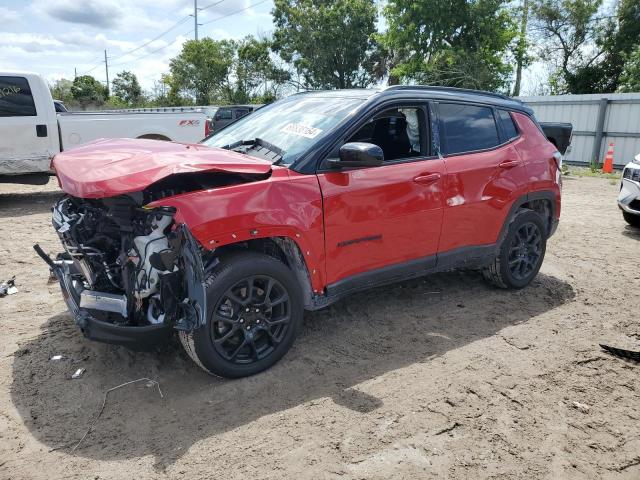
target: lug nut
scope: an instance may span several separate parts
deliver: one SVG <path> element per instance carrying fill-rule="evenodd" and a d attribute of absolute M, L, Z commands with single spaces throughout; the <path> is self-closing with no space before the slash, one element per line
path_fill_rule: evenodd
<path fill-rule="evenodd" d="M 247 312 L 251 311 L 250 310 L 247 306 L 246 311 Z"/>
<path fill-rule="evenodd" d="M 256 313 L 259 313 L 260 311 L 257 307 L 255 310 Z"/>
<path fill-rule="evenodd" d="M 244 319 L 242 318 L 240 318 L 239 322 L 242 323 L 244 323 Z"/>
<path fill-rule="evenodd" d="M 252 327 L 248 326 L 246 328 L 247 330 L 251 330 L 249 329 Z"/>

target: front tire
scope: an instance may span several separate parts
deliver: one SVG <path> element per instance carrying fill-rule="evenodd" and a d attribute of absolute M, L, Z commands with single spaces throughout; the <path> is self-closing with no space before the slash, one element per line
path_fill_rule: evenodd
<path fill-rule="evenodd" d="M 631 226 L 640 228 L 640 215 L 635 215 L 624 211 L 622 212 L 624 220 Z"/>
<path fill-rule="evenodd" d="M 547 232 L 544 221 L 536 212 L 526 209 L 518 212 L 508 228 L 507 234 L 500 247 L 499 253 L 492 263 L 483 270 L 483 274 L 486 280 L 500 288 L 517 289 L 524 288 L 535 278 L 542 264 L 546 249 Z"/>
<path fill-rule="evenodd" d="M 290 348 L 302 322 L 303 307 L 301 290 L 291 270 L 279 260 L 264 254 L 248 251 L 229 255 L 223 259 L 207 279 L 207 301 L 208 309 L 206 325 L 192 332 L 179 332 L 180 339 L 189 356 L 202 368 L 209 373 L 226 378 L 237 378 L 256 374 L 274 365 Z"/>

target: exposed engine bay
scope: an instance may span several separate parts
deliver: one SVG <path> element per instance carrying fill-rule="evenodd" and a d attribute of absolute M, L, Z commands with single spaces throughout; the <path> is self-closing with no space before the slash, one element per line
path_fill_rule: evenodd
<path fill-rule="evenodd" d="M 178 271 L 176 235 L 170 232 L 173 212 L 167 209 L 157 209 L 147 212 L 137 207 L 128 197 L 89 201 L 66 196 L 53 207 L 53 224 L 65 250 L 62 259 L 71 260 L 81 273 L 84 289 L 80 295 L 80 307 L 98 306 L 98 297 L 88 292 L 110 293 L 110 301 L 101 303 L 104 310 L 119 314 L 123 317 L 133 319 L 136 324 L 163 322 L 164 313 L 160 303 L 160 273 L 169 274 Z M 173 244 L 170 248 L 169 241 L 170 236 Z M 169 280 L 163 278 L 163 285 Z"/>
<path fill-rule="evenodd" d="M 99 199 L 84 199 L 71 196 L 64 197 L 52 207 L 52 222 L 65 250 L 52 260 L 36 245 L 35 250 L 49 265 L 60 282 L 65 299 L 78 324 L 89 337 L 116 343 L 128 343 L 128 336 L 121 342 L 116 338 L 105 338 L 95 328 L 141 327 L 147 337 L 151 328 L 190 331 L 205 323 L 206 303 L 204 282 L 205 272 L 217 265 L 215 251 L 203 249 L 191 235 L 187 227 L 174 221 L 175 210 L 170 207 L 151 208 L 142 206 L 158 199 L 205 187 L 200 180 L 190 185 L 188 177 L 182 176 L 179 180 L 166 179 L 143 192 Z M 225 175 L 223 183 L 242 182 L 242 178 Z M 212 176 L 206 187 L 220 185 L 222 180 Z M 173 182 L 180 184 L 180 188 L 173 188 Z"/>

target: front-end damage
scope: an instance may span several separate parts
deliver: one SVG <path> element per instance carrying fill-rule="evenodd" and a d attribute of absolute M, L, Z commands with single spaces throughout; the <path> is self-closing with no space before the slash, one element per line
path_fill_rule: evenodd
<path fill-rule="evenodd" d="M 60 284 L 65 301 L 77 324 L 88 339 L 136 347 L 153 344 L 165 339 L 175 330 L 192 331 L 205 324 L 207 311 L 205 281 L 206 275 L 218 262 L 215 250 L 204 249 L 193 236 L 187 225 L 176 221 L 176 210 L 171 207 L 144 207 L 149 203 L 181 193 L 173 189 L 166 190 L 166 179 L 162 184 L 162 191 L 148 189 L 138 194 L 130 194 L 100 199 L 84 199 L 67 195 L 54 205 L 52 223 L 65 250 L 52 259 L 37 244 L 33 247 L 48 265 Z M 242 180 L 233 177 L 233 184 Z"/>

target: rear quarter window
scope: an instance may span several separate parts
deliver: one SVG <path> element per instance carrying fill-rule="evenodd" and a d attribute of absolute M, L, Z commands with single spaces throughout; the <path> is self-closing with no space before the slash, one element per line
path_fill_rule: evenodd
<path fill-rule="evenodd" d="M 507 140 L 510 140 L 518 136 L 518 132 L 510 113 L 504 110 L 498 110 L 498 118 L 504 133 Z"/>
<path fill-rule="evenodd" d="M 2 76 L 0 79 L 0 117 L 33 116 L 37 115 L 34 101 L 27 79 L 23 77 L 18 77 Z"/>
<path fill-rule="evenodd" d="M 500 144 L 498 132 L 492 108 L 473 105 L 446 103 L 439 103 L 438 108 L 439 123 L 441 132 L 441 139 L 445 153 L 450 155 L 487 149 L 492 148 Z"/>

